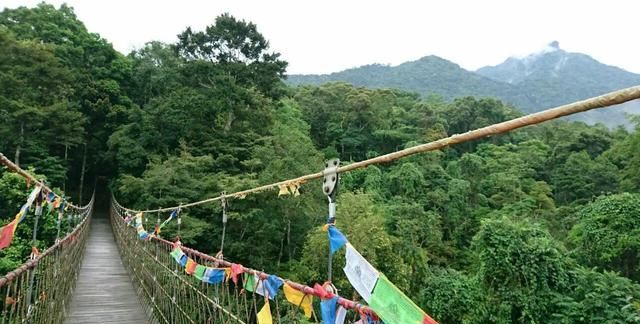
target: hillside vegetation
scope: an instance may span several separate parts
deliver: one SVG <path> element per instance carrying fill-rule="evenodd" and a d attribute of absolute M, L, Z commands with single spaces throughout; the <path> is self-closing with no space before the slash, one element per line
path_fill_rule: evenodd
<path fill-rule="evenodd" d="M 339 157 L 345 164 L 521 116 L 520 107 L 484 96 L 506 84 L 458 68 L 436 57 L 418 61 L 418 76 L 430 73 L 438 80 L 436 63 L 458 75 L 474 75 L 463 81 L 454 76 L 449 82 L 416 83 L 448 91 L 443 98 L 398 89 L 368 89 L 341 82 L 289 87 L 283 82 L 287 65 L 253 24 L 228 15 L 219 16 L 204 30 L 184 29 L 172 44 L 153 42 L 125 56 L 115 51 L 107 40 L 87 30 L 70 8 L 42 4 L 32 8 L 6 9 L 0 17 L 0 150 L 37 173 L 47 175 L 49 183 L 74 195 L 90 189 L 96 176 L 108 177 L 112 191 L 122 204 L 132 208 L 168 207 L 322 170 L 324 159 Z M 440 323 L 544 323 L 640 322 L 640 131 L 563 121 L 557 121 L 342 175 L 337 211 L 337 225 L 359 252 Z M 301 195 L 280 197 L 272 191 L 230 201 L 224 253 L 228 259 L 308 284 L 327 280 L 327 238 L 321 227 L 326 221 L 326 200 L 317 181 L 302 185 Z M 221 206 L 211 204 L 187 209 L 182 214 L 181 241 L 210 255 L 219 251 L 221 235 Z M 0 216 L 6 224 L 26 195 L 24 182 L 0 170 Z M 28 257 L 28 226 L 22 226 L 12 248 L 0 251 L 0 270 L 8 271 Z M 375 88 L 381 75 L 399 79 L 415 70 L 409 65 L 396 68 L 369 65 L 367 81 Z M 334 270 L 334 283 L 345 297 L 358 298 L 342 272 Z M 164 228 L 161 236 L 172 240 L 178 233 L 174 223 Z M 334 269 L 341 269 L 343 257 L 335 257 Z M 462 97 L 453 99 L 461 89 L 473 89 Z"/>

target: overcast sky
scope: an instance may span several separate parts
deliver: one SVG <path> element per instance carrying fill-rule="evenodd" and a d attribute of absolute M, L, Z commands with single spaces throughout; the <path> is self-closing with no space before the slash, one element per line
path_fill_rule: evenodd
<path fill-rule="evenodd" d="M 627 0 L 587 1 L 534 0 L 528 1 L 489 0 L 477 1 L 407 1 L 403 0 L 371 1 L 326 0 L 320 1 L 290 0 L 284 1 L 246 0 L 209 1 L 183 0 L 179 1 L 157 0 L 111 0 L 107 1 L 87 0 L 49 1 L 56 5 L 66 2 L 75 8 L 75 12 L 91 32 L 96 32 L 113 43 L 117 50 L 126 53 L 152 40 L 174 42 L 177 34 L 189 26 L 200 29 L 213 22 L 217 15 L 228 12 L 237 17 L 254 22 L 270 42 L 272 49 L 281 53 L 289 63 L 289 73 L 326 73 L 371 63 L 397 64 L 429 55 L 438 55 L 471 70 L 487 65 L 497 65 L 509 56 L 530 53 L 557 39 L 566 51 L 587 53 L 603 63 L 615 65 L 640 74 L 640 45 L 638 33 L 640 29 L 640 1 Z M 22 5 L 32 6 L 41 1 L 21 0 L 2 0 L 0 6 L 15 7 Z"/>

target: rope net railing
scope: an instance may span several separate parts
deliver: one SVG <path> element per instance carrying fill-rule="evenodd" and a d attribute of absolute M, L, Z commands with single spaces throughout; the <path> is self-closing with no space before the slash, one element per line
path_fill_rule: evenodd
<path fill-rule="evenodd" d="M 226 269 L 225 277 L 215 284 L 207 283 L 196 275 L 186 273 L 189 266 L 180 265 L 171 253 L 175 250 L 176 244 L 154 235 L 142 240 L 131 225 L 126 222 L 132 215 L 113 198 L 111 209 L 111 220 L 116 241 L 125 266 L 132 277 L 134 285 L 147 313 L 155 322 L 162 323 L 261 323 L 258 319 L 264 311 L 267 298 L 259 293 L 260 289 L 248 289 L 246 276 L 235 282 L 230 278 L 232 269 L 240 268 L 243 274 L 257 277 L 259 281 L 275 276 L 215 257 L 184 246 L 179 246 L 185 255 L 199 265 L 216 269 Z M 296 305 L 286 300 L 284 294 L 276 293 L 266 306 L 269 310 L 269 318 L 277 324 L 322 322 L 316 304 L 310 314 L 307 318 L 301 309 L 302 305 Z M 347 317 L 355 322 L 364 315 L 371 319 L 371 323 L 377 323 L 375 312 L 368 307 L 344 298 L 338 298 L 336 304 L 349 311 Z M 301 301 L 308 300 L 309 306 L 313 298 L 321 297 L 322 292 L 315 288 L 277 277 L 283 284 L 304 296 Z"/>
<path fill-rule="evenodd" d="M 0 278 L 0 305 L 1 309 L 0 318 L 0 323 L 62 323 L 67 305 L 69 303 L 78 274 L 88 234 L 88 230 L 93 203 L 93 198 L 87 206 L 72 216 L 73 230 L 39 255 L 32 255 L 32 259 Z"/>
<path fill-rule="evenodd" d="M 21 221 L 27 217 L 35 217 L 32 232 L 32 250 L 29 260 L 0 278 L 0 323 L 61 323 L 65 315 L 65 309 L 70 300 L 80 267 L 88 234 L 88 229 L 95 198 L 95 194 L 87 205 L 76 206 L 57 194 L 42 181 L 38 180 L 0 153 L 0 162 L 8 171 L 13 172 L 25 178 L 28 187 L 33 187 L 27 201 L 19 211 L 14 220 L 0 229 L 0 250 L 12 244 L 14 234 Z M 49 212 L 43 217 L 57 217 L 55 242 L 43 252 L 39 252 L 36 246 L 38 232 L 44 230 L 38 226 L 40 218 L 43 214 L 43 207 L 48 204 Z"/>

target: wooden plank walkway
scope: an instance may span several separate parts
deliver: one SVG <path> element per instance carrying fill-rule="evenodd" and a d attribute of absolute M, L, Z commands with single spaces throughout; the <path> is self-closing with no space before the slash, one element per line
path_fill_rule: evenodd
<path fill-rule="evenodd" d="M 65 322 L 69 324 L 84 323 L 150 323 L 136 293 L 130 277 L 123 265 L 113 235 L 111 225 L 105 213 L 95 213 L 91 221 L 87 245 L 79 276 L 70 306 L 68 307 Z"/>

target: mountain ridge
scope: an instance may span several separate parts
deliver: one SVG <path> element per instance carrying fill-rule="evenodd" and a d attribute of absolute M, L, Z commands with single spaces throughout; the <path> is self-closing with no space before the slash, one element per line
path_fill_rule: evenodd
<path fill-rule="evenodd" d="M 523 57 L 510 57 L 498 65 L 483 67 L 475 71 L 469 71 L 450 61 L 434 55 L 430 55 L 394 66 L 378 64 L 369 64 L 328 74 L 302 75 L 289 75 L 286 82 L 292 85 L 315 85 L 335 81 L 347 82 L 357 86 L 373 88 L 396 88 L 417 93 L 423 96 L 440 95 L 446 100 L 465 96 L 494 97 L 514 105 L 524 112 L 529 113 L 595 96 L 615 90 L 640 84 L 640 74 L 636 74 L 614 66 L 603 64 L 586 54 L 567 52 L 561 49 L 558 42 L 554 41 L 541 50 Z M 624 113 L 640 114 L 640 103 L 632 102 L 602 111 L 591 111 L 571 118 L 593 124 L 600 121 L 610 127 L 621 125 L 632 127 Z"/>

